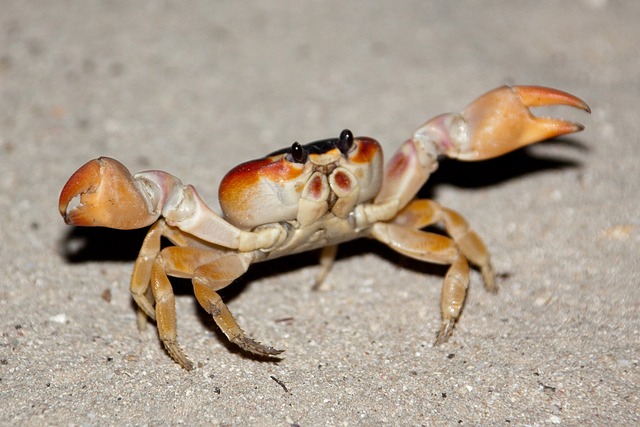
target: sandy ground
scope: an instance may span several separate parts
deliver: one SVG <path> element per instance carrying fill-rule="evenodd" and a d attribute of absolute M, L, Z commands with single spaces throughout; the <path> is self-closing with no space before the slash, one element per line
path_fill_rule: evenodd
<path fill-rule="evenodd" d="M 0 282 L 0 425 L 553 425 L 629 425 L 640 422 L 639 248 L 640 25 L 639 1 L 582 1 L 354 2 L 248 2 L 106 1 L 0 2 L 0 260 L 3 267 Z M 216 188 L 226 169 L 289 144 L 336 136 L 344 128 L 379 139 L 389 154 L 424 120 L 441 112 L 456 110 L 493 86 L 518 83 L 547 85 L 572 92 L 590 102 L 592 115 L 560 107 L 549 113 L 585 123 L 585 132 L 482 163 L 444 162 L 423 193 L 463 213 L 486 240 L 500 276 L 500 294 L 487 295 L 474 271 L 465 309 L 449 344 L 431 346 L 439 321 L 439 298 L 443 269 L 407 261 L 378 244 L 359 242 L 345 245 L 323 292 L 310 290 L 317 268 L 315 253 L 259 265 L 222 295 L 251 336 L 286 351 L 280 362 L 257 360 L 230 346 L 192 296 L 188 282 L 176 281 L 180 341 L 198 368 L 186 373 L 163 351 L 154 325 L 139 334 L 128 289 L 129 274 L 144 232 L 67 228 L 57 212 L 57 197 L 67 178 L 85 161 L 104 154 L 117 158 L 134 171 L 153 168 L 169 171 L 192 184 L 216 207 Z"/>

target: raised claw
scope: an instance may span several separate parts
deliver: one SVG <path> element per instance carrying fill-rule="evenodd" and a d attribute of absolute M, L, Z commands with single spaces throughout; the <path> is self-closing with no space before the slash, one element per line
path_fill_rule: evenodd
<path fill-rule="evenodd" d="M 503 86 L 486 93 L 467 106 L 461 114 L 447 113 L 431 119 L 416 131 L 414 138 L 421 141 L 430 140 L 435 143 L 440 154 L 466 161 L 482 160 L 497 157 L 520 147 L 557 136 L 583 130 L 583 125 L 559 119 L 535 117 L 530 111 L 529 107 L 556 105 L 564 105 L 590 112 L 588 105 L 582 100 L 568 93 L 554 89 L 536 86 Z"/>
<path fill-rule="evenodd" d="M 139 228 L 152 224 L 159 216 L 152 204 L 151 189 L 142 182 L 134 178 L 124 165 L 114 159 L 106 157 L 100 157 L 85 164 L 72 175 L 62 190 L 59 201 L 59 211 L 67 224 L 82 226 L 101 226 L 120 229 L 132 229 Z"/>

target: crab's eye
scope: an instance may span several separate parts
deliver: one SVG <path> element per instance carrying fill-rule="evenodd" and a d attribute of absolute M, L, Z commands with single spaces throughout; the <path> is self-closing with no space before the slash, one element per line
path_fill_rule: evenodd
<path fill-rule="evenodd" d="M 341 132 L 337 145 L 338 149 L 345 155 L 349 152 L 352 147 L 354 142 L 354 138 L 352 132 L 348 129 L 346 129 Z"/>
<path fill-rule="evenodd" d="M 308 156 L 307 152 L 303 146 L 297 142 L 292 143 L 291 151 L 291 155 L 294 162 L 298 163 L 302 163 L 306 162 Z"/>

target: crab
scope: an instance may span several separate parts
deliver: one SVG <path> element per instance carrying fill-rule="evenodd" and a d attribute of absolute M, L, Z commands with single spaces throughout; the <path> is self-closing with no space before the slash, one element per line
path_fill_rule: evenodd
<path fill-rule="evenodd" d="M 528 107 L 564 105 L 590 112 L 587 103 L 572 95 L 555 89 L 536 86 L 503 86 L 484 94 L 459 113 L 442 114 L 427 121 L 402 145 L 384 169 L 381 145 L 371 137 L 355 137 L 350 130 L 343 130 L 337 138 L 320 140 L 303 145 L 298 142 L 259 159 L 240 164 L 226 174 L 219 187 L 220 216 L 204 203 L 193 186 L 184 184 L 172 174 L 155 170 L 132 174 L 119 162 L 111 158 L 102 157 L 89 161 L 71 176 L 60 194 L 59 210 L 67 224 L 129 229 L 151 226 L 143 242 L 132 272 L 130 291 L 139 308 L 138 327 L 143 328 L 147 317 L 156 321 L 159 337 L 170 356 L 183 368 L 191 370 L 194 366 L 178 342 L 174 293 L 169 277 L 191 278 L 196 300 L 211 316 L 229 340 L 248 352 L 267 357 L 276 357 L 282 352 L 247 336 L 217 292 L 244 274 L 253 263 L 320 248 L 320 269 L 314 287 L 320 285 L 334 264 L 337 244 L 363 237 L 375 239 L 402 254 L 420 261 L 448 265 L 441 292 L 441 323 L 435 339 L 436 346 L 447 341 L 461 312 L 470 279 L 470 263 L 479 268 L 487 291 L 494 292 L 498 289 L 488 250 L 481 239 L 460 214 L 433 201 L 415 197 L 443 156 L 470 162 L 497 157 L 526 145 L 583 129 L 583 125 L 559 119 L 534 117 Z M 442 224 L 447 235 L 421 230 L 437 223 Z M 162 247 L 161 238 L 167 239 L 172 245 Z"/>

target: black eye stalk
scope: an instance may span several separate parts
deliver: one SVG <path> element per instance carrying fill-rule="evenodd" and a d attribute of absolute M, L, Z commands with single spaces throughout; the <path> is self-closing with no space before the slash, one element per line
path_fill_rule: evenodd
<path fill-rule="evenodd" d="M 295 141 L 292 145 L 291 150 L 291 155 L 293 159 L 294 162 L 299 163 L 304 163 L 307 161 L 308 155 L 307 151 L 300 143 L 296 142 Z"/>
<path fill-rule="evenodd" d="M 354 138 L 352 132 L 348 129 L 346 129 L 341 132 L 337 145 L 338 149 L 340 150 L 343 155 L 347 155 L 349 151 L 350 151 L 352 147 L 354 142 Z"/>
<path fill-rule="evenodd" d="M 314 154 L 323 154 L 337 147 L 341 153 L 346 157 L 353 147 L 354 143 L 354 137 L 352 133 L 349 129 L 345 129 L 340 134 L 339 138 L 328 139 L 317 141 L 304 145 L 304 146 L 297 142 L 294 142 L 291 147 L 289 153 L 287 149 L 279 150 L 269 155 L 269 156 L 286 153 L 288 160 L 297 163 L 305 163 L 308 159 L 309 153 Z"/>

